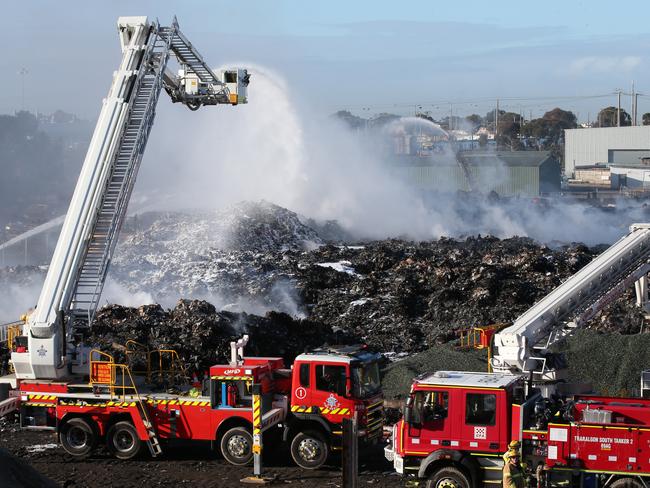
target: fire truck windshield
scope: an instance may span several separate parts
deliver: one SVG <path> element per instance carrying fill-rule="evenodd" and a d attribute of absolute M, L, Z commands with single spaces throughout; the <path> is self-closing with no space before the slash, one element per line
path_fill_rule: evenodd
<path fill-rule="evenodd" d="M 354 398 L 365 398 L 375 394 L 380 391 L 381 386 L 378 362 L 374 361 L 370 362 L 353 365 L 352 370 L 352 385 Z"/>

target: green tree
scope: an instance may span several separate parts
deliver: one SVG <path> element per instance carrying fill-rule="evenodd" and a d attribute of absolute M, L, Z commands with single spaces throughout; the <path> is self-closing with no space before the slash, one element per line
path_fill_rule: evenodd
<path fill-rule="evenodd" d="M 508 146 L 515 151 L 520 145 L 518 139 L 521 129 L 521 118 L 519 114 L 510 112 L 505 112 L 499 115 L 498 124 L 498 133 L 497 144 Z"/>
<path fill-rule="evenodd" d="M 470 125 L 472 132 L 476 131 L 483 123 L 483 119 L 480 115 L 476 114 L 472 114 L 466 117 L 465 118 L 466 122 Z"/>
<path fill-rule="evenodd" d="M 350 111 L 341 110 L 332 115 L 332 116 L 339 119 L 344 122 L 352 129 L 359 129 L 357 128 L 365 127 L 366 123 L 366 119 L 353 115 Z"/>
<path fill-rule="evenodd" d="M 609 106 L 610 107 L 603 108 L 598 114 L 597 120 L 595 126 L 598 127 L 617 127 L 617 107 Z M 620 126 L 631 126 L 631 116 L 623 109 L 621 109 L 620 114 Z"/>
<path fill-rule="evenodd" d="M 645 125 L 650 125 L 650 113 L 644 113 L 642 116 L 642 124 Z"/>
<path fill-rule="evenodd" d="M 527 137 L 531 137 L 538 140 L 538 144 L 547 149 L 551 149 L 555 146 L 562 144 L 564 132 L 565 129 L 572 129 L 577 127 L 577 117 L 570 111 L 566 111 L 559 108 L 555 108 L 547 112 L 540 118 L 531 120 L 522 127 L 522 134 Z"/>

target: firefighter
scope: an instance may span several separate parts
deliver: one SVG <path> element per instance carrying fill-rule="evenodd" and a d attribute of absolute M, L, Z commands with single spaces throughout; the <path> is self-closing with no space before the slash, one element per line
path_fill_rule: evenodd
<path fill-rule="evenodd" d="M 504 456 L 503 479 L 503 488 L 525 488 L 526 482 L 524 472 L 522 467 L 520 464 L 520 455 L 518 449 L 509 449 Z"/>

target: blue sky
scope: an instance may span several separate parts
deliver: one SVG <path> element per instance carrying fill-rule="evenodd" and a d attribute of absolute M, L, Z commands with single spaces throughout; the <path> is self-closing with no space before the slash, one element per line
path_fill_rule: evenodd
<path fill-rule="evenodd" d="M 224 63 L 249 63 L 270 69 L 284 77 L 296 101 L 325 113 L 345 107 L 366 115 L 383 111 L 409 113 L 419 106 L 439 117 L 452 110 L 456 113 L 487 112 L 499 96 L 505 109 L 538 116 L 557 104 L 580 113 L 580 119 L 592 118 L 599 108 L 615 102 L 615 96 L 604 96 L 618 88 L 628 89 L 634 79 L 640 92 L 650 94 L 650 33 L 648 27 L 650 2 L 560 1 L 535 2 L 493 1 L 440 2 L 436 1 L 254 1 L 241 2 L 203 1 L 27 1 L 5 4 L 5 21 L 0 39 L 5 48 L 0 64 L 3 81 L 0 93 L 0 112 L 11 112 L 22 107 L 20 67 L 27 67 L 25 107 L 46 112 L 61 108 L 93 119 L 120 58 L 115 22 L 119 15 L 150 15 L 167 24 L 175 13 L 184 32 L 215 66 Z M 650 98 L 640 98 L 640 113 L 650 110 Z M 558 98 L 603 95 L 599 98 Z"/>

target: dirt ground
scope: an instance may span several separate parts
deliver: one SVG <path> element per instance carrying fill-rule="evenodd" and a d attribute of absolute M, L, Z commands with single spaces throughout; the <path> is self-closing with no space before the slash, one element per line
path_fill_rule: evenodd
<path fill-rule="evenodd" d="M 5 449 L 18 458 L 28 463 L 40 473 L 63 487 L 117 487 L 182 486 L 205 487 L 226 487 L 249 486 L 239 483 L 241 479 L 252 474 L 252 467 L 236 467 L 228 464 L 210 449 L 209 444 L 180 444 L 164 446 L 164 455 L 154 460 L 144 455 L 140 459 L 129 461 L 119 461 L 100 451 L 87 460 L 74 460 L 56 445 L 56 437 L 52 432 L 20 431 L 10 428 L 0 432 L 0 449 Z M 263 474 L 278 477 L 272 486 L 289 485 L 308 488 L 315 487 L 341 487 L 340 468 L 334 465 L 315 471 L 302 470 L 292 465 L 285 449 L 272 449 L 267 446 Z M 360 454 L 360 487 L 400 487 L 405 485 L 383 456 L 382 446 L 376 446 Z"/>

